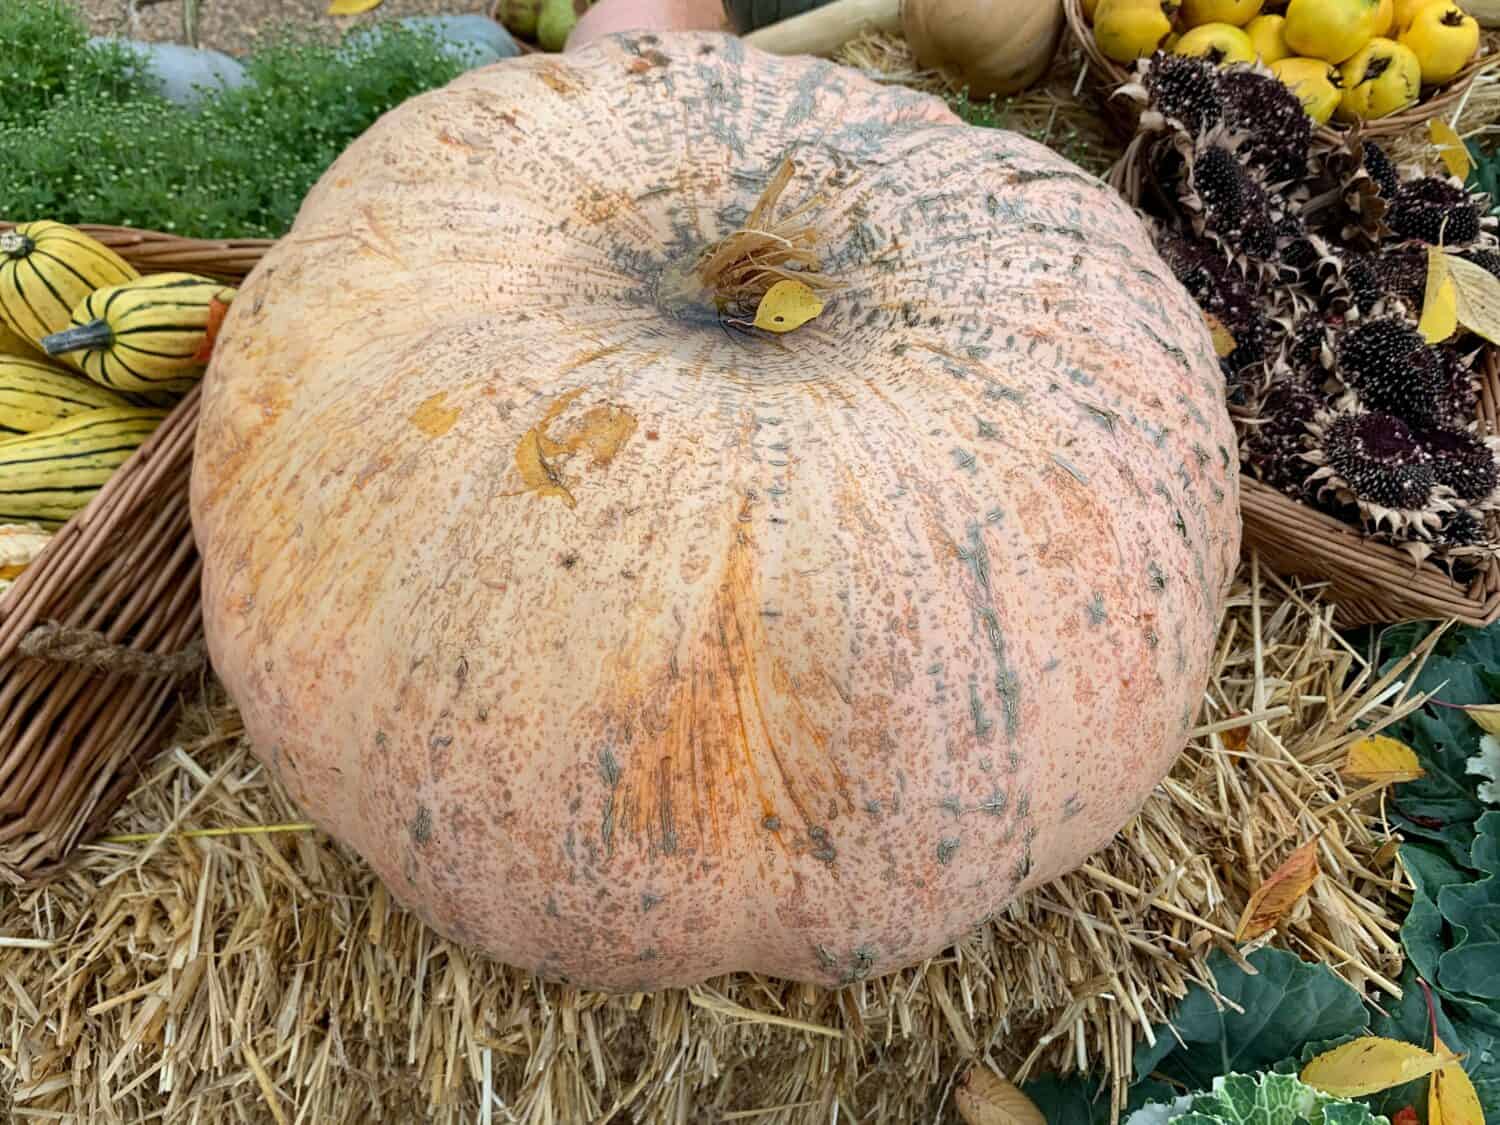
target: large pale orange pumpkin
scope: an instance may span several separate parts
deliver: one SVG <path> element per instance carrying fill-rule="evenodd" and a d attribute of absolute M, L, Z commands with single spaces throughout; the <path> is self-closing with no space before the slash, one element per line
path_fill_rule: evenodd
<path fill-rule="evenodd" d="M 1232 435 L 1209 331 L 1128 207 L 1095 178 L 1018 135 L 962 126 L 938 100 L 878 85 L 822 61 L 764 56 L 721 34 L 614 36 L 568 57 L 531 56 L 473 72 L 388 114 L 336 162 L 234 302 L 206 379 L 193 489 L 210 651 L 262 758 L 315 820 L 366 858 L 397 896 L 441 932 L 545 976 L 625 990 L 678 984 L 739 968 L 836 985 L 922 959 L 1110 840 L 1170 767 L 1194 718 L 1239 537 Z M 740 261 L 740 290 L 725 289 L 726 243 L 789 158 L 794 169 L 777 214 L 749 224 L 807 230 L 828 289 L 822 316 L 785 335 L 734 324 L 769 280 Z M 719 246 L 719 268 L 694 265 Z"/>

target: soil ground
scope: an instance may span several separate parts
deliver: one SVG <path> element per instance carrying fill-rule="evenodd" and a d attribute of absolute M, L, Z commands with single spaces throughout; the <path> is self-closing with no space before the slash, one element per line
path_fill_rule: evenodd
<path fill-rule="evenodd" d="M 249 51 L 261 37 L 282 27 L 297 26 L 333 38 L 359 24 L 413 15 L 487 13 L 492 0 L 386 0 L 368 14 L 350 17 L 327 16 L 328 0 L 199 0 L 198 44 L 235 54 Z M 71 0 L 86 15 L 92 31 L 99 35 L 131 35 L 148 40 L 183 42 L 182 0 L 137 1 L 141 5 L 137 29 L 130 31 L 127 20 L 127 0 Z"/>

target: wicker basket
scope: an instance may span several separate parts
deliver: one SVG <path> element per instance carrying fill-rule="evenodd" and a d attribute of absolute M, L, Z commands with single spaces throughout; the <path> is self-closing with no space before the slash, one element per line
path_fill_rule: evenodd
<path fill-rule="evenodd" d="M 179 692 L 201 660 L 199 562 L 189 516 L 189 480 L 198 412 L 197 389 L 183 398 L 155 433 L 119 468 L 86 508 L 57 532 L 37 560 L 0 597 L 0 878 L 15 884 L 55 875 L 76 843 L 97 832 L 131 788 L 138 772 L 172 731 Z M 154 232 L 84 225 L 79 228 L 110 246 L 144 273 L 184 270 L 236 283 L 259 261 L 271 243 L 265 240 L 197 241 Z"/>
<path fill-rule="evenodd" d="M 1500 617 L 1500 560 L 1490 558 L 1473 582 L 1458 584 L 1436 565 L 1416 562 L 1407 552 L 1368 540 L 1348 524 L 1298 502 L 1248 476 L 1241 475 L 1241 504 L 1246 548 L 1254 548 L 1275 572 L 1326 582 L 1341 625 L 1452 617 L 1466 624 L 1483 626 Z M 1108 174 L 1108 183 L 1133 205 L 1140 207 L 1153 184 L 1147 170 L 1145 154 L 1151 139 L 1143 135 L 1135 137 Z M 1479 423 L 1487 435 L 1500 434 L 1500 348 L 1488 347 L 1481 361 Z"/>
<path fill-rule="evenodd" d="M 1100 52 L 1083 10 L 1082 0 L 1063 0 L 1065 16 L 1070 32 L 1087 57 L 1089 71 L 1104 91 L 1103 105 L 1105 116 L 1122 137 L 1128 138 L 1135 133 L 1138 106 L 1133 101 L 1112 96 L 1117 88 L 1130 80 L 1133 72 Z M 1494 56 L 1482 54 L 1439 91 L 1426 97 L 1402 112 L 1365 122 L 1362 127 L 1362 135 L 1372 139 L 1399 135 L 1414 126 L 1422 125 L 1435 115 L 1454 108 L 1461 102 L 1477 74 L 1494 62 Z M 1343 135 L 1347 128 L 1331 122 L 1321 131 L 1334 137 Z"/>

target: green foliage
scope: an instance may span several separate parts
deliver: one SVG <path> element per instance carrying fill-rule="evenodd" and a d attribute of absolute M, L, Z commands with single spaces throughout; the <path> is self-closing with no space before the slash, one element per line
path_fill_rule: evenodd
<path fill-rule="evenodd" d="M 1137 1079 L 1155 1075 L 1188 1090 L 1206 1089 L 1218 1075 L 1260 1071 L 1301 1050 L 1304 1044 L 1351 1036 L 1364 1031 L 1370 1017 L 1359 994 L 1324 965 L 1304 962 L 1291 953 L 1267 947 L 1248 958 L 1256 974 L 1246 974 L 1223 954 L 1214 954 L 1209 963 L 1219 993 L 1234 1006 L 1221 1008 L 1205 988 L 1193 988 L 1180 1004 L 1169 1027 L 1157 1029 L 1155 1046 L 1141 1044 L 1134 1059 Z"/>
<path fill-rule="evenodd" d="M 1413 746 L 1428 776 L 1398 787 L 1391 804 L 1407 842 L 1400 849 L 1400 860 L 1417 888 L 1400 936 L 1408 958 L 1401 1006 L 1377 1020 L 1376 1032 L 1429 1046 L 1433 1019 L 1446 1045 L 1466 1055 L 1464 1066 L 1473 1081 L 1488 1119 L 1500 1121 L 1500 811 L 1489 810 L 1478 794 L 1478 778 L 1465 767 L 1479 752 L 1483 731 L 1460 707 L 1500 700 L 1500 625 L 1480 630 L 1455 630 L 1443 638 L 1413 683 L 1415 693 L 1434 693 L 1435 700 L 1388 732 Z M 1388 633 L 1381 651 L 1386 671 L 1426 634 Z"/>
<path fill-rule="evenodd" d="M 1492 210 L 1500 211 L 1500 149 L 1486 151 L 1472 141 L 1468 145 L 1473 164 L 1468 186 L 1472 189 L 1484 191 L 1489 195 L 1492 205 Z"/>
<path fill-rule="evenodd" d="M 0 89 L 0 127 L 7 127 L 33 118 L 67 97 L 90 97 L 102 103 L 117 103 L 144 96 L 146 88 L 139 59 L 135 54 L 113 45 L 89 50 L 87 27 L 72 6 L 61 0 L 12 0 L 0 6 Z"/>
<path fill-rule="evenodd" d="M 200 237 L 278 237 L 288 229 L 306 193 L 337 156 L 380 115 L 414 95 L 447 83 L 463 69 L 430 32 L 387 25 L 381 34 L 338 46 L 282 38 L 246 61 L 254 82 L 240 89 L 215 92 L 195 111 L 172 105 L 145 92 L 128 56 L 83 48 L 82 23 L 51 0 L 23 0 L 0 15 L 0 39 L 11 53 L 11 35 L 27 29 L 31 97 L 24 112 L 0 109 L 0 214 L 7 218 L 118 224 Z M 64 49 L 49 53 L 40 42 L 48 19 Z"/>

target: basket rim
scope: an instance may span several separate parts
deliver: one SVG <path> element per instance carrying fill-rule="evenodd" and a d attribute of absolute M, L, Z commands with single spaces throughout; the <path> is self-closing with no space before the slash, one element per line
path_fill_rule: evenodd
<path fill-rule="evenodd" d="M 1317 130 L 1332 138 L 1341 140 L 1357 129 L 1366 137 L 1392 136 L 1427 121 L 1433 114 L 1447 109 L 1463 100 L 1479 74 L 1500 64 L 1500 52 L 1485 53 L 1482 40 L 1480 53 L 1446 85 L 1404 110 L 1387 116 L 1349 125 L 1331 121 Z M 1122 116 L 1133 124 L 1136 114 L 1121 106 L 1114 95 L 1118 87 L 1130 82 L 1131 72 L 1100 52 L 1089 23 L 1083 13 L 1082 0 L 1062 0 L 1065 18 L 1073 38 L 1084 52 L 1091 67 L 1103 72 L 1109 81 L 1095 83 L 1107 87 L 1106 105 L 1118 108 L 1106 115 L 1118 121 Z"/>

